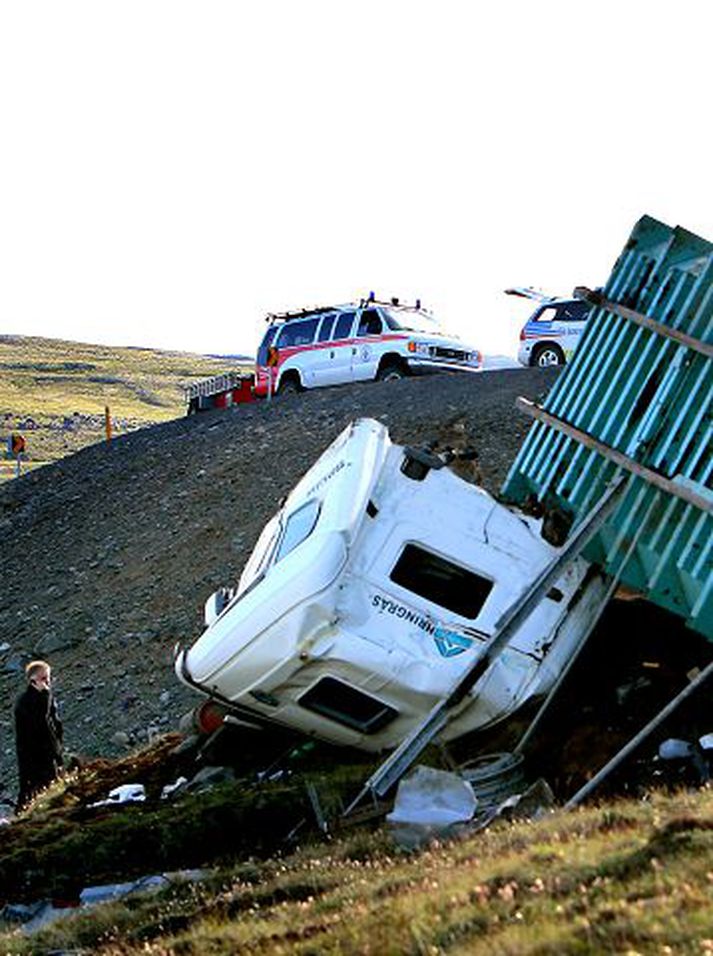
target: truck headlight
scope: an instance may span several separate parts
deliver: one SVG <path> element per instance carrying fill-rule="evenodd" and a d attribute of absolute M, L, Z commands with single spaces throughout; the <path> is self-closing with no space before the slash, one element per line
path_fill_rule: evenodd
<path fill-rule="evenodd" d="M 430 346 L 426 343 L 414 340 L 410 340 L 408 344 L 408 352 L 424 355 L 430 355 Z"/>

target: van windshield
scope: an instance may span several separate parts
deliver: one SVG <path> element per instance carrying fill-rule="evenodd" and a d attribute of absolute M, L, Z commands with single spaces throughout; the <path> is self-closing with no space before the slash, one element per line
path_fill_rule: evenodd
<path fill-rule="evenodd" d="M 415 331 L 437 333 L 441 331 L 437 321 L 427 313 L 416 309 L 393 311 L 385 308 L 381 310 L 389 329 L 396 331 Z"/>

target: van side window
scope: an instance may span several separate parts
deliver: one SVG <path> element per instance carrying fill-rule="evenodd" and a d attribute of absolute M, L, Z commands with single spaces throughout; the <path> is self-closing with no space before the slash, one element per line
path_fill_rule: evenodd
<path fill-rule="evenodd" d="M 591 307 L 587 302 L 574 301 L 560 306 L 558 310 L 557 317 L 558 321 L 583 321 L 586 319 Z"/>
<path fill-rule="evenodd" d="M 324 676 L 298 700 L 300 705 L 346 726 L 367 734 L 375 733 L 382 728 L 397 716 L 397 711 L 388 705 L 335 678 Z"/>
<path fill-rule="evenodd" d="M 281 560 L 307 539 L 316 526 L 321 507 L 319 499 L 312 499 L 291 514 L 286 521 L 275 559 L 275 564 Z"/>
<path fill-rule="evenodd" d="M 332 331 L 336 317 L 336 314 L 330 314 L 323 317 L 317 341 L 320 342 L 328 341 L 331 337 Z"/>
<path fill-rule="evenodd" d="M 383 328 L 381 319 L 378 312 L 373 309 L 363 311 L 361 316 L 356 336 L 376 335 L 381 333 Z"/>
<path fill-rule="evenodd" d="M 406 544 L 390 575 L 391 580 L 402 587 L 442 607 L 468 619 L 476 619 L 493 587 L 493 582 L 467 569 L 453 563 L 414 544 Z"/>
<path fill-rule="evenodd" d="M 280 349 L 285 347 L 307 345 L 313 343 L 318 321 L 317 317 L 303 321 L 289 322 L 284 324 L 277 344 Z"/>
<path fill-rule="evenodd" d="M 272 325 L 267 330 L 257 353 L 256 362 L 257 366 L 265 366 L 267 363 L 268 353 L 268 347 L 271 345 L 280 326 L 276 325 Z"/>
<path fill-rule="evenodd" d="M 336 340 L 349 338 L 355 315 L 355 312 L 351 312 L 345 312 L 340 315 L 337 321 L 332 339 Z"/>
<path fill-rule="evenodd" d="M 557 316 L 557 309 L 553 307 L 545 307 L 531 317 L 531 321 L 540 322 L 553 322 Z"/>

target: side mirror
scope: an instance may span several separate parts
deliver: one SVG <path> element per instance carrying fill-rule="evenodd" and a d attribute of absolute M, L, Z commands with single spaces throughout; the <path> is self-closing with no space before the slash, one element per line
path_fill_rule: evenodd
<path fill-rule="evenodd" d="M 233 588 L 221 587 L 210 596 L 205 603 L 204 608 L 204 621 L 207 628 L 215 622 L 225 609 L 230 602 L 234 594 Z"/>

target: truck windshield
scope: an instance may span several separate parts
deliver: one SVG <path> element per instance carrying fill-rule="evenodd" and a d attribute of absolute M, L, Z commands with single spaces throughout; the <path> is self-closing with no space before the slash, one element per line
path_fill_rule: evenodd
<path fill-rule="evenodd" d="M 321 506 L 319 499 L 312 499 L 291 514 L 286 520 L 281 540 L 275 558 L 275 563 L 277 563 L 290 553 L 310 535 L 316 526 Z"/>
<path fill-rule="evenodd" d="M 440 328 L 437 321 L 427 313 L 416 309 L 393 311 L 386 309 L 381 309 L 382 313 L 387 324 L 390 329 L 396 331 L 404 331 L 439 332 Z"/>

